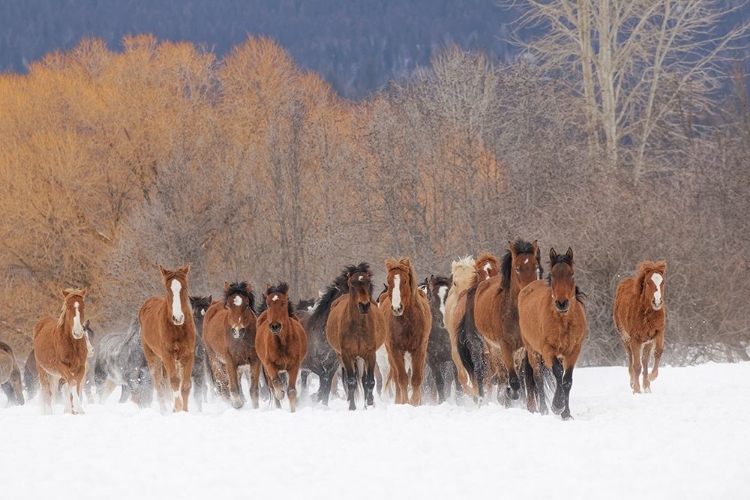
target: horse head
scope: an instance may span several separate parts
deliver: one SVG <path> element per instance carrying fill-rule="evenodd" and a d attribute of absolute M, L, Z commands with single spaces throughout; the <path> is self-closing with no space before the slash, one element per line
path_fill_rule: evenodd
<path fill-rule="evenodd" d="M 255 320 L 253 310 L 255 305 L 255 300 L 251 285 L 244 281 L 239 283 L 235 282 L 231 283 L 225 282 L 224 289 L 224 307 L 228 312 L 229 323 L 233 338 L 238 340 L 243 338 L 251 321 Z"/>
<path fill-rule="evenodd" d="M 171 271 L 159 265 L 163 283 L 166 289 L 168 299 L 167 304 L 169 317 L 176 326 L 181 326 L 185 320 L 185 312 L 188 308 L 189 303 L 188 296 L 188 278 L 190 266 L 189 263 L 187 266 Z"/>

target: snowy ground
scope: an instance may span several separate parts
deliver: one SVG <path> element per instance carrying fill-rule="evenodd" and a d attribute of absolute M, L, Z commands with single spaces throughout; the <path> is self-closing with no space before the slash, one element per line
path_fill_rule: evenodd
<path fill-rule="evenodd" d="M 0 409 L 0 498 L 150 499 L 277 498 L 375 498 L 393 500 L 405 498 L 556 498 L 750 498 L 750 363 L 662 369 L 651 394 L 634 396 L 630 393 L 626 367 L 577 369 L 571 396 L 571 409 L 576 420 L 565 422 L 554 416 L 532 415 L 521 409 L 505 409 L 496 404 L 477 409 L 472 404 L 411 407 L 380 404 L 375 410 L 347 412 L 343 401 L 333 401 L 331 409 L 306 406 L 293 415 L 284 410 L 234 410 L 218 404 L 204 405 L 204 412 L 163 416 L 154 410 L 139 411 L 133 404 L 117 405 L 115 393 L 106 405 L 88 405 L 84 416 L 61 415 L 42 416 L 38 399 L 22 407 Z"/>

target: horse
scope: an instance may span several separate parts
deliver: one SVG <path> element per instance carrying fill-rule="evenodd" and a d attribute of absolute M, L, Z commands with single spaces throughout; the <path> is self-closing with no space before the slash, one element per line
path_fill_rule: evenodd
<path fill-rule="evenodd" d="M 452 274 L 451 277 L 453 285 L 449 290 L 445 303 L 444 323 L 448 331 L 451 344 L 451 356 L 457 371 L 456 390 L 457 394 L 465 392 L 472 393 L 472 387 L 469 382 L 469 378 L 467 372 L 462 368 L 462 364 L 458 350 L 456 324 L 454 320 L 454 312 L 457 306 L 461 294 L 470 287 L 475 275 L 475 261 L 470 255 L 457 261 L 453 261 L 451 265 Z"/>
<path fill-rule="evenodd" d="M 239 409 L 244 405 L 240 377 L 241 372 L 249 368 L 251 373 L 250 386 L 250 396 L 253 408 L 259 408 L 259 397 L 260 361 L 256 349 L 256 331 L 255 296 L 250 285 L 244 282 L 225 283 L 223 300 L 214 302 L 208 309 L 204 319 L 203 334 L 206 351 L 216 390 L 225 398 L 230 400 L 233 407 Z"/>
<path fill-rule="evenodd" d="M 0 384 L 8 399 L 8 404 L 12 405 L 16 404 L 21 405 L 25 403 L 20 372 L 11 346 L 4 342 L 0 342 Z"/>
<path fill-rule="evenodd" d="M 450 390 L 450 383 L 446 386 L 443 374 L 444 367 L 448 364 L 458 384 L 457 367 L 452 363 L 450 338 L 445 325 L 445 301 L 452 284 L 451 279 L 447 277 L 431 275 L 426 284 L 427 291 L 426 293 L 432 317 L 431 329 L 428 342 L 427 353 L 427 363 L 433 374 L 438 403 L 442 404 L 446 400 Z"/>
<path fill-rule="evenodd" d="M 33 342 L 37 369 L 42 390 L 42 404 L 44 413 L 52 413 L 52 395 L 60 379 L 64 380 L 63 389 L 66 411 L 75 414 L 83 414 L 81 399 L 87 363 L 88 351 L 84 326 L 85 320 L 84 316 L 86 289 L 69 289 L 62 290 L 63 302 L 60 318 L 47 317 L 40 319 L 35 325 L 33 331 Z"/>
<path fill-rule="evenodd" d="M 508 250 L 504 256 L 500 268 L 500 274 L 478 284 L 473 301 L 472 318 L 477 334 L 491 347 L 500 350 L 501 364 L 508 376 L 505 397 L 511 400 L 518 400 L 520 392 L 520 382 L 514 361 L 514 353 L 523 347 L 518 320 L 518 295 L 522 288 L 540 278 L 543 272 L 540 262 L 540 252 L 536 241 L 529 243 L 520 239 L 513 242 L 508 241 Z"/>
<path fill-rule="evenodd" d="M 474 266 L 474 272 L 469 282 L 469 287 L 460 293 L 453 314 L 453 330 L 455 334 L 453 340 L 456 344 L 461 364 L 457 369 L 468 373 L 468 377 L 472 384 L 470 388 L 471 392 L 481 404 L 484 398 L 485 385 L 490 382 L 491 362 L 491 352 L 496 355 L 497 348 L 486 345 L 484 341 L 476 331 L 473 318 L 474 298 L 479 283 L 487 280 L 497 275 L 500 263 L 494 255 L 487 253 L 482 253 L 476 258 Z"/>
<path fill-rule="evenodd" d="M 296 381 L 303 360 L 307 353 L 307 337 L 303 327 L 294 313 L 293 306 L 288 299 L 288 285 L 283 282 L 276 286 L 266 285 L 266 308 L 257 319 L 257 332 L 255 340 L 256 349 L 269 383 L 269 392 L 273 385 L 273 395 L 276 407 L 280 409 L 280 402 L 284 395 L 280 372 L 286 372 L 288 376 L 287 393 L 292 414 L 296 409 Z"/>
<path fill-rule="evenodd" d="M 375 383 L 376 351 L 384 343 L 385 329 L 382 317 L 373 298 L 372 274 L 369 264 L 361 263 L 357 266 L 350 266 L 348 273 L 348 292 L 334 301 L 326 325 L 326 337 L 335 352 L 344 371 L 350 410 L 356 410 L 355 395 L 357 390 L 358 358 L 363 361 L 364 367 L 361 375 L 365 396 L 365 406 L 374 406 L 374 398 L 373 394 Z"/>
<path fill-rule="evenodd" d="M 667 264 L 663 261 L 656 262 L 644 261 L 639 264 L 636 277 L 626 278 L 619 283 L 616 289 L 613 317 L 614 324 L 629 358 L 630 385 L 634 393 L 640 393 L 639 376 L 643 367 L 643 390 L 650 393 L 650 383 L 657 378 L 659 365 L 663 351 L 666 311 L 664 299 L 665 276 Z M 648 370 L 651 353 L 654 352 L 654 366 L 650 375 Z"/>
<path fill-rule="evenodd" d="M 172 271 L 158 265 L 167 296 L 152 297 L 146 300 L 139 310 L 138 317 L 141 329 L 141 337 L 144 354 L 151 372 L 162 412 L 167 410 L 171 391 L 174 404 L 174 411 L 188 411 L 188 402 L 191 386 L 191 377 L 194 360 L 196 334 L 194 320 L 190 310 L 188 289 L 190 265 Z"/>
<path fill-rule="evenodd" d="M 35 350 L 32 348 L 25 362 L 23 374 L 23 385 L 27 393 L 27 399 L 30 400 L 35 396 L 39 388 L 39 374 L 36 363 Z M 88 358 L 95 356 L 95 351 L 91 342 L 95 337 L 94 331 L 90 327 L 90 321 L 86 320 L 84 327 L 87 343 Z M 93 397 L 91 391 L 93 384 L 93 379 L 87 363 L 86 372 L 86 377 L 84 381 L 84 391 L 89 403 L 93 402 Z M 54 388 L 56 397 L 58 395 L 57 388 Z"/>
<path fill-rule="evenodd" d="M 202 408 L 202 403 L 207 400 L 206 389 L 207 359 L 205 346 L 203 340 L 203 327 L 205 314 L 213 302 L 211 294 L 207 297 L 201 296 L 189 296 L 196 330 L 196 338 L 193 369 L 191 374 L 193 387 L 193 396 L 199 412 Z"/>
<path fill-rule="evenodd" d="M 566 420 L 571 418 L 569 402 L 573 371 L 586 335 L 587 325 L 585 308 L 582 301 L 585 296 L 576 285 L 574 277 L 575 268 L 572 249 L 568 248 L 566 254 L 557 254 L 552 247 L 550 253 L 550 272 L 547 280 L 535 280 L 520 291 L 518 298 L 518 315 L 522 341 L 527 353 L 526 373 L 527 406 L 530 411 L 535 411 L 536 395 L 538 394 L 539 411 L 543 414 L 547 412 L 541 363 L 552 372 L 556 381 L 556 389 L 552 404 L 553 412 L 558 413 Z"/>
<path fill-rule="evenodd" d="M 307 335 L 308 347 L 308 352 L 303 362 L 301 380 L 303 388 L 306 388 L 307 377 L 310 372 L 315 373 L 319 379 L 319 387 L 316 398 L 321 403 L 327 406 L 332 387 L 332 383 L 339 365 L 339 360 L 336 353 L 331 346 L 327 338 L 326 327 L 332 304 L 338 298 L 348 292 L 348 275 L 351 269 L 345 268 L 334 280 L 331 284 L 327 286 L 315 303 L 311 311 L 298 313 L 298 317 Z"/>
<path fill-rule="evenodd" d="M 94 365 L 94 383 L 96 387 L 99 404 L 105 403 L 108 397 L 117 386 L 121 387 L 119 403 L 125 403 L 130 399 L 141 408 L 150 407 L 153 397 L 153 380 L 142 346 L 140 326 L 138 319 L 134 318 L 126 333 L 112 333 L 105 336 L 99 343 Z"/>
<path fill-rule="evenodd" d="M 381 305 L 381 312 L 385 315 L 386 333 L 385 345 L 396 388 L 395 404 L 404 404 L 408 402 L 415 406 L 421 403 L 421 387 L 427 348 L 432 322 L 430 307 L 425 294 L 419 289 L 415 272 L 409 258 L 387 259 L 386 264 L 389 290 Z M 411 368 L 411 383 L 412 393 L 410 399 L 408 394 L 409 378 L 409 368 Z"/>

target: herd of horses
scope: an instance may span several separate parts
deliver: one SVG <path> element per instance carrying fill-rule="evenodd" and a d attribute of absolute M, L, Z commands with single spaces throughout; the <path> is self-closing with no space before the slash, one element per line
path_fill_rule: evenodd
<path fill-rule="evenodd" d="M 187 411 L 190 398 L 199 409 L 210 393 L 240 409 L 246 402 L 241 378 L 248 377 L 251 406 L 258 409 L 262 384 L 278 409 L 285 398 L 292 413 L 296 409 L 298 385 L 306 392 L 310 373 L 317 375 L 320 384 L 313 400 L 326 405 L 341 381 L 350 410 L 355 410 L 360 397 L 365 407 L 374 406 L 376 385 L 381 399 L 420 405 L 424 392 L 431 392 L 440 404 L 449 398 L 452 385 L 458 398 L 466 394 L 482 406 L 495 385 L 499 402 L 509 407 L 524 394 L 528 411 L 548 413 L 546 387 L 553 391 L 551 410 L 565 419 L 571 418 L 569 401 L 574 369 L 587 333 L 585 297 L 576 284 L 573 250 L 549 252 L 549 271 L 545 277 L 538 242 L 511 241 L 503 258 L 486 253 L 452 262 L 451 276 L 431 276 L 420 283 L 409 258 L 389 259 L 385 264 L 388 279 L 381 294 L 374 295 L 373 271 L 367 263 L 348 266 L 315 299 L 292 305 L 287 284 L 267 285 L 258 304 L 252 286 L 246 282 L 225 283 L 223 298 L 189 296 L 189 265 L 172 271 L 159 266 L 165 294 L 147 299 L 126 332 L 108 334 L 93 349 L 93 332 L 85 318 L 85 289 L 64 289 L 60 316 L 40 319 L 33 329 L 33 349 L 24 366 L 17 362 L 9 345 L 0 343 L 0 382 L 10 401 L 20 404 L 33 397 L 40 386 L 44 413 L 52 413 L 52 403 L 61 399 L 67 413 L 83 413 L 83 395 L 104 402 L 116 387 L 122 387 L 120 402 L 131 400 L 140 407 L 150 407 L 155 393 L 162 412 Z M 666 262 L 640 262 L 635 277 L 622 280 L 616 288 L 613 320 L 629 359 L 630 384 L 633 392 L 650 391 L 650 382 L 656 378 L 663 349 L 665 318 L 664 294 Z M 647 369 L 653 352 L 654 370 Z"/>

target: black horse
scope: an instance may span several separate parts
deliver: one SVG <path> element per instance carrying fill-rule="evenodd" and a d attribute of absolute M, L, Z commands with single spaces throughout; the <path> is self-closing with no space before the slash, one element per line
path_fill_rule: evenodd
<path fill-rule="evenodd" d="M 144 355 L 141 342 L 140 324 L 136 318 L 131 324 L 127 333 L 113 333 L 104 337 L 99 344 L 94 366 L 94 382 L 96 386 L 99 402 L 103 403 L 111 393 L 119 384 L 122 388 L 120 403 L 126 402 L 129 398 L 141 408 L 150 407 L 153 397 L 153 380 Z"/>
<path fill-rule="evenodd" d="M 197 405 L 198 410 L 202 410 L 202 403 L 207 401 L 207 372 L 211 372 L 207 364 L 208 363 L 205 346 L 203 340 L 203 326 L 205 314 L 212 303 L 212 295 L 206 297 L 196 296 L 189 297 L 193 312 L 193 316 L 196 329 L 196 338 L 193 369 L 192 370 L 192 382 L 194 394 L 194 401 Z"/>
<path fill-rule="evenodd" d="M 452 284 L 451 278 L 431 275 L 429 279 L 426 279 L 424 284 L 432 315 L 432 326 L 428 343 L 427 354 L 427 363 L 430 368 L 434 379 L 438 397 L 438 403 L 444 403 L 449 395 L 451 380 L 446 384 L 445 374 L 449 373 L 457 381 L 457 371 L 452 359 L 450 338 L 444 322 L 445 302 L 446 298 Z M 460 390 L 460 384 L 456 384 L 458 390 Z"/>

